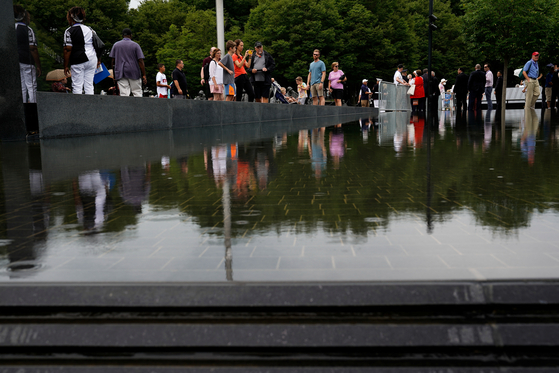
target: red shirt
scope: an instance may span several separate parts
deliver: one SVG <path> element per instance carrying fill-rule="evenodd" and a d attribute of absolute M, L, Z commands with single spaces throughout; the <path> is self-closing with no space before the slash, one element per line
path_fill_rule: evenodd
<path fill-rule="evenodd" d="M 246 71 L 244 65 L 239 68 L 237 66 L 235 62 L 237 61 L 241 62 L 243 58 L 238 56 L 235 52 L 233 55 L 235 78 L 239 77 L 238 76 L 246 74 Z"/>
<path fill-rule="evenodd" d="M 425 97 L 424 84 L 423 79 L 420 77 L 416 77 L 415 80 L 415 89 L 414 94 L 410 97 L 413 99 L 421 98 Z"/>

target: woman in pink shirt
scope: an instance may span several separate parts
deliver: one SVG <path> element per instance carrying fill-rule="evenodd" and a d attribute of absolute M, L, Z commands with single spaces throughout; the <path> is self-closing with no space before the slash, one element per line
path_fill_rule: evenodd
<path fill-rule="evenodd" d="M 329 91 L 334 99 L 336 106 L 342 106 L 343 93 L 344 87 L 342 83 L 347 80 L 343 71 L 339 69 L 339 62 L 333 62 L 331 66 L 332 66 L 333 71 L 330 72 L 328 78 L 329 81 L 328 86 Z"/>

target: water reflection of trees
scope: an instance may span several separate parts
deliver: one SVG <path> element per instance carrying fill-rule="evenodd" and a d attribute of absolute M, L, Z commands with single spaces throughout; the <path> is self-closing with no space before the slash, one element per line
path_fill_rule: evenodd
<path fill-rule="evenodd" d="M 430 206 L 426 206 L 426 160 L 424 151 L 410 150 L 396 157 L 393 149 L 372 144 L 363 144 L 357 126 L 344 127 L 346 147 L 351 151 L 346 151 L 342 160 L 335 164 L 329 151 L 326 168 L 318 177 L 309 155 L 301 149 L 308 148 L 312 133 L 305 132 L 289 136 L 283 149 L 271 157 L 272 141 L 246 146 L 257 156 L 265 151 L 267 159 L 277 172 L 277 177 L 269 177 L 268 185 L 247 182 L 247 186 L 240 195 L 231 194 L 232 217 L 241 217 L 249 223 L 234 229 L 232 234 L 243 235 L 249 227 L 255 233 L 288 227 L 299 233 L 310 232 L 319 229 L 345 234 L 366 235 L 372 230 L 382 230 L 388 227 L 389 222 L 402 216 L 424 217 L 426 208 L 430 209 L 434 223 L 452 219 L 453 213 L 468 210 L 478 224 L 499 232 L 509 232 L 528 226 L 532 214 L 550 208 L 546 203 L 557 199 L 557 191 L 549 187 L 549 178 L 557 178 L 549 167 L 556 165 L 548 154 L 544 154 L 530 167 L 519 153 L 510 153 L 510 141 L 503 150 L 500 145 L 488 144 L 489 135 L 487 125 L 465 130 L 446 129 L 445 138 L 441 139 L 438 132 L 436 145 L 432 147 L 432 174 L 433 196 Z M 197 186 L 192 189 L 192 202 L 185 211 L 197 217 L 203 227 L 219 227 L 223 219 L 218 200 L 221 194 L 217 185 L 210 180 L 190 176 Z M 329 143 L 331 129 L 326 129 L 325 148 L 330 150 Z M 251 209 L 258 209 L 258 216 L 246 213 Z M 197 158 L 192 157 L 192 167 L 196 169 Z M 498 139 L 501 134 L 497 133 L 491 137 Z M 554 151 L 548 147 L 543 152 Z M 212 194 L 215 199 L 207 201 Z M 423 138 L 424 144 L 431 143 Z"/>
<path fill-rule="evenodd" d="M 136 225 L 144 204 L 148 203 L 152 211 L 178 211 L 194 221 L 208 234 L 224 234 L 224 195 L 229 199 L 231 238 L 289 229 L 298 234 L 318 231 L 361 237 L 388 229 L 391 222 L 401 218 L 426 220 L 426 210 L 435 226 L 452 218 L 455 213 L 466 211 L 474 217 L 476 223 L 501 234 L 507 234 L 529 226 L 533 214 L 557 208 L 559 200 L 555 128 L 549 123 L 544 136 L 546 142 L 530 153 L 530 158 L 523 155 L 519 140 L 513 142 L 509 131 L 507 141 L 501 143 L 501 134 L 484 123 L 472 126 L 457 122 L 456 127 L 446 127 L 442 134 L 439 123 L 430 131 L 423 131 L 420 137 L 414 126 L 402 125 L 402 131 L 414 129 L 413 142 L 405 146 L 383 143 L 380 147 L 374 138 L 381 140 L 381 130 L 371 125 L 367 141 L 358 123 L 317 131 L 302 131 L 288 136 L 280 134 L 274 139 L 243 144 L 227 144 L 185 157 L 148 162 L 142 167 L 128 167 L 124 165 L 118 170 L 95 171 L 104 183 L 103 223 L 98 229 L 103 232 L 119 232 Z M 57 191 L 60 196 L 48 194 L 34 197 L 33 205 L 42 208 L 32 214 L 38 216 L 46 207 L 51 223 L 55 218 L 71 229 L 86 230 L 84 223 L 80 223 L 76 195 L 87 210 L 95 205 L 92 198 L 79 188 L 80 176 L 72 180 L 54 183 L 46 187 Z M 426 149 L 431 143 L 431 199 L 427 198 Z M 6 218 L 0 220 L 2 239 L 7 237 Z M 410 133 L 389 134 L 391 139 L 410 138 Z M 36 183 L 36 171 L 30 171 L 30 183 Z M 223 194 L 227 184 L 229 193 Z"/>

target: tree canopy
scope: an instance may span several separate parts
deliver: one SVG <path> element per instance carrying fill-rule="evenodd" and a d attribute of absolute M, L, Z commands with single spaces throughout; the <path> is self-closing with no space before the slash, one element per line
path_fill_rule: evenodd
<path fill-rule="evenodd" d="M 422 69 L 427 66 L 428 0 L 229 0 L 225 2 L 225 39 L 243 39 L 246 48 L 253 48 L 254 42 L 261 41 L 275 59 L 277 66 L 273 76 L 283 85 L 293 85 L 295 77 L 307 75 L 313 49 L 319 49 L 329 71 L 331 62 L 337 61 L 348 78 L 350 86 L 356 90 L 363 78 L 391 80 L 397 64 L 403 63 L 409 70 Z M 128 0 L 79 0 L 72 2 L 65 0 L 22 0 L 21 4 L 30 11 L 39 41 L 48 47 L 41 50 L 44 70 L 60 67 L 52 54 L 62 55 L 62 34 L 67 26 L 66 13 L 71 6 L 80 5 L 86 9 L 87 17 L 86 23 L 95 29 L 108 48 L 121 38 L 121 30 L 129 26 L 133 32 L 133 38 L 143 49 L 148 77 L 148 87 L 155 91 L 155 78 L 158 63 L 165 63 L 169 75 L 176 59 L 183 59 L 191 94 L 199 91 L 201 60 L 208 55 L 209 48 L 217 44 L 214 0 L 144 0 L 138 8 L 128 10 Z M 497 0 L 489 3 L 478 0 L 438 0 L 434 4 L 438 30 L 433 33 L 433 68 L 438 76 L 453 80 L 458 66 L 470 71 L 476 63 L 490 62 L 495 67 L 501 67 L 507 57 L 513 63 L 528 60 L 528 51 L 537 50 L 542 54 L 542 62 L 554 59 L 559 52 L 559 44 L 550 42 L 558 23 L 557 4 L 559 0 Z M 104 61 L 107 65 L 111 61 L 105 55 Z"/>

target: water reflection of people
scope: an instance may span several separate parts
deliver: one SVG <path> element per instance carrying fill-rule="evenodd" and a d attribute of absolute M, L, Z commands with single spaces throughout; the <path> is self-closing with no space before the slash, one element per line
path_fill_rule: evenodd
<path fill-rule="evenodd" d="M 411 123 L 413 124 L 413 141 L 414 149 L 418 149 L 422 147 L 424 129 L 425 125 L 425 117 L 422 115 L 413 115 L 411 119 Z"/>
<path fill-rule="evenodd" d="M 493 129 L 491 121 L 491 114 L 492 110 L 487 110 L 485 118 L 484 127 L 484 138 L 483 149 L 484 151 L 489 149 L 490 147 L 493 133 Z"/>
<path fill-rule="evenodd" d="M 339 169 L 340 160 L 344 157 L 345 149 L 346 145 L 344 139 L 344 135 L 343 131 L 342 124 L 338 124 L 329 134 L 329 142 L 330 154 L 333 160 L 334 165 L 334 169 Z"/>
<path fill-rule="evenodd" d="M 136 167 L 122 166 L 120 172 L 120 182 L 119 192 L 124 203 L 133 207 L 137 213 L 142 213 L 142 205 L 143 201 L 147 200 L 149 196 L 151 186 L 150 181 L 151 171 L 151 165 L 148 164 L 147 170 L 145 166 Z"/>
<path fill-rule="evenodd" d="M 525 119 L 524 128 L 521 139 L 521 149 L 523 158 L 527 159 L 529 165 L 533 165 L 535 160 L 536 142 L 536 136 L 539 124 L 539 121 L 535 109 L 531 108 L 525 110 Z"/>
<path fill-rule="evenodd" d="M 79 176 L 77 182 L 73 182 L 74 198 L 78 223 L 83 226 L 84 230 L 92 232 L 99 231 L 103 226 L 106 216 L 107 200 L 109 185 L 109 179 L 102 176 L 99 170 L 95 170 L 83 174 Z"/>
<path fill-rule="evenodd" d="M 297 148 L 299 156 L 303 155 L 307 153 L 308 143 L 308 130 L 301 130 L 299 131 L 298 140 L 298 146 Z"/>
<path fill-rule="evenodd" d="M 368 143 L 368 139 L 369 131 L 372 125 L 372 120 L 369 116 L 369 118 L 360 118 L 359 121 L 360 127 L 362 132 L 363 140 L 363 144 L 367 144 Z"/>
<path fill-rule="evenodd" d="M 318 179 L 322 177 L 322 172 L 326 170 L 327 155 L 326 150 L 324 139 L 325 139 L 325 127 L 313 129 L 311 133 L 311 146 L 309 147 L 309 151 L 311 159 L 311 166 L 316 178 Z"/>

